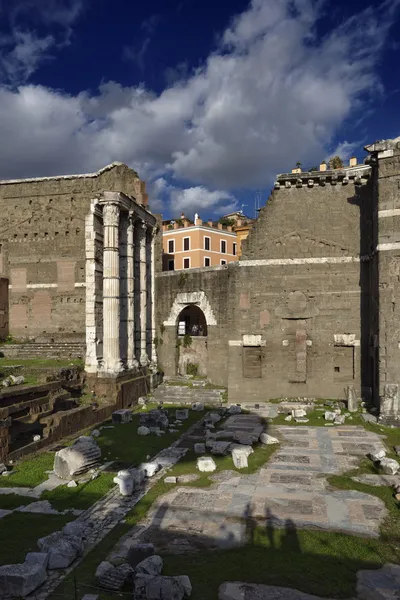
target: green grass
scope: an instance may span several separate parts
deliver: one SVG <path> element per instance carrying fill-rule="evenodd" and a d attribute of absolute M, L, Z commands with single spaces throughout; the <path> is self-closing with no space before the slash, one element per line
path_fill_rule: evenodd
<path fill-rule="evenodd" d="M 62 485 L 51 491 L 44 491 L 39 500 L 48 500 L 54 509 L 61 511 L 69 509 L 73 509 L 84 510 L 88 508 L 103 497 L 114 485 L 113 480 L 115 473 L 102 473 L 95 479 L 91 480 L 86 483 L 79 484 L 76 488 L 68 488 L 67 485 Z"/>
<path fill-rule="evenodd" d="M 11 366 L 20 365 L 24 367 L 39 367 L 60 368 L 67 367 L 73 365 L 84 365 L 82 359 L 72 358 L 67 359 L 63 358 L 58 359 L 56 358 L 51 359 L 49 358 L 33 358 L 29 359 L 11 358 L 0 358 L 0 370 L 2 366 Z"/>
<path fill-rule="evenodd" d="M 178 432 L 171 434 L 167 432 L 159 437 L 153 434 L 146 436 L 140 436 L 136 433 L 139 426 L 140 412 L 134 413 L 130 423 L 116 425 L 111 429 L 102 429 L 101 434 L 96 440 L 101 448 L 103 458 L 108 461 L 119 461 L 123 463 L 127 463 L 127 466 L 134 465 L 136 466 L 145 461 L 148 455 L 153 456 L 176 441 L 184 432 L 203 417 L 206 412 L 199 412 L 189 411 L 189 419 L 184 421 Z M 176 407 L 168 406 L 169 414 L 174 414 Z M 104 425 L 111 425 L 110 421 Z"/>
<path fill-rule="evenodd" d="M 22 496 L 17 494 L 0 494 L 0 509 L 12 510 L 21 506 L 25 506 L 31 503 L 36 501 L 36 498 L 26 496 Z M 0 527 L 1 525 L 1 519 L 0 521 Z"/>
<path fill-rule="evenodd" d="M 0 565 L 23 562 L 27 552 L 34 551 L 38 551 L 37 540 L 41 537 L 46 536 L 53 532 L 62 528 L 72 517 L 60 515 L 45 515 L 21 513 L 13 513 L 0 519 Z"/>
<path fill-rule="evenodd" d="M 16 472 L 6 477 L 0 477 L 0 487 L 28 487 L 32 488 L 37 486 L 48 478 L 46 471 L 53 469 L 54 453 L 50 452 L 43 452 L 32 456 L 22 461 L 14 466 L 15 471 Z"/>

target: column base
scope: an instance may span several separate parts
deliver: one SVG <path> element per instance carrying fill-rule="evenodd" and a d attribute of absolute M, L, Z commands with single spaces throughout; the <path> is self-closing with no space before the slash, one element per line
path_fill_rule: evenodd
<path fill-rule="evenodd" d="M 114 377 L 119 375 L 124 372 L 124 367 L 121 361 L 117 359 L 117 361 L 104 362 L 99 366 L 98 371 L 100 377 Z"/>
<path fill-rule="evenodd" d="M 149 370 L 153 373 L 153 374 L 158 372 L 158 366 L 156 362 L 152 361 L 150 361 L 148 365 Z"/>
<path fill-rule="evenodd" d="M 147 355 L 148 354 L 141 354 L 140 359 L 140 366 L 145 367 L 147 367 L 149 364 L 149 359 Z"/>
<path fill-rule="evenodd" d="M 133 360 L 127 361 L 127 369 L 130 370 L 137 369 L 139 366 L 139 362 L 135 359 Z"/>

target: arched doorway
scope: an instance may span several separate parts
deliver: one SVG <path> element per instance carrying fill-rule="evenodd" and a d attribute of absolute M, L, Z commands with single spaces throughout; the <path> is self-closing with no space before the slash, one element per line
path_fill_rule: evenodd
<path fill-rule="evenodd" d="M 182 375 L 207 376 L 207 363 L 208 359 L 207 350 L 207 321 L 204 312 L 195 304 L 190 304 L 182 309 L 178 316 L 176 325 L 177 341 L 177 366 L 178 374 Z"/>
<path fill-rule="evenodd" d="M 207 325 L 206 318 L 202 310 L 196 305 L 189 305 L 182 310 L 178 317 L 178 335 L 203 336 L 207 336 Z"/>

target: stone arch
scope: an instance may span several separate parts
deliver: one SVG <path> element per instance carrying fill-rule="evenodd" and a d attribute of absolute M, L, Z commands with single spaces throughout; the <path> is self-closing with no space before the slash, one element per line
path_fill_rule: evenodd
<path fill-rule="evenodd" d="M 193 305 L 193 304 L 198 306 L 204 314 L 206 320 L 207 326 L 217 325 L 217 321 L 210 304 L 204 291 L 198 292 L 178 293 L 173 303 L 168 318 L 163 323 L 164 326 L 176 326 L 178 318 L 182 310 L 188 306 Z"/>

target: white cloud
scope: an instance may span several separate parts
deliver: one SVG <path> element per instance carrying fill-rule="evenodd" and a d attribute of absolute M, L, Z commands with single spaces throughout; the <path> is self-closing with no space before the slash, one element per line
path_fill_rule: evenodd
<path fill-rule="evenodd" d="M 43 62 L 52 58 L 55 50 L 69 44 L 72 33 L 71 27 L 83 9 L 82 0 L 16 0 L 6 9 L 4 2 L 0 1 L 0 8 L 8 18 L 7 27 L 7 33 L 2 33 L 0 37 L 0 76 L 3 83 L 15 86 L 26 82 Z M 43 33 L 43 29 L 52 29 L 55 24 L 57 32 Z M 30 28 L 26 28 L 26 20 L 27 16 L 32 24 Z M 36 26 L 40 26 L 41 34 L 37 32 Z M 4 17 L 2 25 L 7 23 Z"/>
<path fill-rule="evenodd" d="M 359 118 L 371 97 L 382 90 L 377 74 L 378 61 L 399 0 L 364 10 L 320 39 L 316 37 L 316 25 L 321 14 L 321 3 L 313 0 L 252 0 L 247 11 L 235 18 L 221 35 L 219 45 L 203 66 L 188 76 L 185 72 L 159 95 L 142 85 L 124 88 L 116 82 L 102 83 L 96 96 L 85 91 L 74 97 L 39 86 L 22 85 L 16 90 L 0 89 L 0 177 L 10 177 L 93 171 L 116 159 L 135 167 L 143 179 L 147 179 L 157 207 L 171 198 L 171 208 L 189 210 L 218 209 L 222 202 L 235 206 L 232 192 L 239 188 L 268 186 L 277 172 L 287 171 L 299 160 L 305 164 L 316 164 L 329 153 L 335 132 L 349 118 Z M 60 11 L 59 20 L 70 25 L 79 13 Z M 19 51 L 28 73 L 32 70 L 25 52 Z M 39 44 L 39 38 L 33 36 L 24 43 Z M 348 139 L 340 148 L 344 151 L 354 143 Z M 76 6 L 56 0 L 60 5 Z"/>
<path fill-rule="evenodd" d="M 233 195 L 225 191 L 210 191 L 203 186 L 197 186 L 180 190 L 174 189 L 171 194 L 171 208 L 176 215 L 179 212 L 184 212 L 187 216 L 191 216 L 196 212 L 203 216 L 209 212 L 218 209 L 228 212 L 237 209 L 237 203 Z"/>

